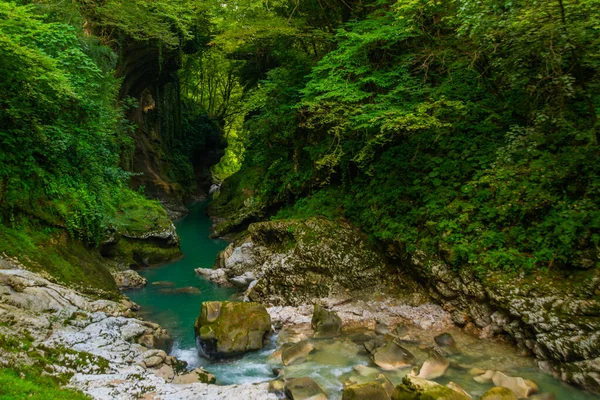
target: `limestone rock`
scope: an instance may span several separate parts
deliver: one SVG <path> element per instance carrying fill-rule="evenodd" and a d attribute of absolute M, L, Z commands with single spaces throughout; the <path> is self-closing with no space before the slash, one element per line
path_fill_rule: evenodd
<path fill-rule="evenodd" d="M 446 371 L 450 365 L 450 362 L 446 359 L 442 357 L 438 352 L 432 351 L 429 357 L 423 364 L 419 371 L 418 377 L 426 379 L 435 379 L 443 376 Z"/>
<path fill-rule="evenodd" d="M 114 279 L 117 286 L 122 290 L 127 289 L 137 289 L 146 286 L 147 280 L 134 270 L 124 270 L 126 271 L 113 272 L 112 275 Z"/>
<path fill-rule="evenodd" d="M 362 384 L 354 384 L 347 386 L 343 389 L 342 400 L 390 400 L 395 387 L 384 375 L 380 374 L 375 381 L 369 382 Z"/>
<path fill-rule="evenodd" d="M 394 370 L 403 368 L 407 368 L 413 365 L 415 361 L 415 357 L 406 349 L 392 341 L 377 349 L 373 354 L 373 360 L 376 365 L 385 370 Z"/>
<path fill-rule="evenodd" d="M 163 363 L 168 355 L 162 350 L 149 350 L 142 354 L 143 364 L 144 362 L 145 367 L 149 368 L 156 367 Z"/>
<path fill-rule="evenodd" d="M 216 377 L 203 369 L 202 367 L 199 367 L 190 372 L 183 375 L 176 376 L 173 380 L 173 384 L 187 384 L 198 383 L 214 384 L 216 381 Z"/>
<path fill-rule="evenodd" d="M 340 336 L 342 325 L 342 320 L 335 312 L 327 310 L 320 305 L 316 304 L 314 308 L 313 316 L 311 321 L 311 325 L 315 332 L 314 337 L 320 338 Z"/>
<path fill-rule="evenodd" d="M 196 320 L 195 331 L 198 341 L 200 355 L 210 358 L 219 358 L 239 355 L 249 351 L 262 349 L 265 336 L 271 331 L 271 318 L 262 304 L 254 303 L 214 302 L 203 302 L 200 315 Z"/>
<path fill-rule="evenodd" d="M 500 387 L 495 387 L 485 392 L 481 397 L 480 400 L 518 400 L 518 397 L 510 390 L 506 388 Z"/>
<path fill-rule="evenodd" d="M 284 386 L 284 390 L 289 399 L 294 400 L 327 400 L 328 398 L 325 393 L 317 383 L 313 379 L 306 377 L 302 378 L 298 378 L 287 381 Z"/>
<path fill-rule="evenodd" d="M 308 355 L 314 348 L 314 347 L 309 341 L 305 340 L 291 345 L 284 349 L 281 356 L 282 363 L 286 366 L 296 363 L 304 361 Z"/>
<path fill-rule="evenodd" d="M 506 388 L 511 390 L 517 397 L 521 398 L 525 398 L 539 391 L 538 386 L 534 382 L 524 379 L 520 377 L 512 377 L 497 371 L 492 378 L 493 383 L 497 386 Z"/>

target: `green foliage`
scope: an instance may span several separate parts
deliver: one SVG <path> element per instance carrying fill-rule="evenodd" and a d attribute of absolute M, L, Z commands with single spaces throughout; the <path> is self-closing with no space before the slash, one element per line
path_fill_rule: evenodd
<path fill-rule="evenodd" d="M 451 264 L 471 264 L 476 269 L 532 270 L 538 268 L 589 268 L 597 265 L 597 250 L 600 243 L 600 178 L 597 113 L 600 109 L 600 81 L 598 9 L 596 1 L 529 2 L 499 4 L 494 1 L 445 1 L 380 1 L 372 5 L 350 5 L 353 17 L 337 27 L 332 51 L 320 54 L 317 64 L 301 46 L 288 45 L 286 50 L 271 44 L 269 57 L 288 59 L 272 66 L 250 98 L 252 111 L 246 125 L 244 169 L 264 170 L 264 177 L 251 188 L 265 209 L 282 208 L 276 218 L 305 217 L 318 214 L 333 218 L 341 216 L 351 219 L 377 239 L 411 252 L 419 248 L 437 252 Z"/>

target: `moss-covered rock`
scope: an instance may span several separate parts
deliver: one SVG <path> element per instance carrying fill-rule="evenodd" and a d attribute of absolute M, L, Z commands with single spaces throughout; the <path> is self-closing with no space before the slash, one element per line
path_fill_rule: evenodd
<path fill-rule="evenodd" d="M 370 244 L 367 237 L 345 220 L 330 221 L 324 218 L 311 218 L 306 220 L 279 220 L 249 224 L 247 235 L 236 240 L 234 247 L 227 250 L 219 260 L 215 276 L 220 277 L 225 275 L 230 282 L 253 279 L 250 283 L 246 295 L 249 300 L 263 302 L 276 305 L 297 305 L 311 303 L 325 297 L 346 296 L 348 292 L 369 297 L 391 293 L 419 293 L 419 290 L 412 280 L 402 279 L 395 269 L 386 264 L 385 260 Z"/>
<path fill-rule="evenodd" d="M 480 400 L 518 400 L 518 397 L 510 390 L 506 388 L 500 387 L 494 387 L 483 394 Z"/>
<path fill-rule="evenodd" d="M 240 355 L 248 351 L 262 349 L 264 337 L 271 331 L 271 318 L 262 304 L 254 303 L 216 302 L 203 302 L 200 315 L 197 319 L 194 327 L 197 338 L 199 354 L 209 358 L 220 358 Z"/>
<path fill-rule="evenodd" d="M 445 386 L 440 385 L 435 382 L 412 376 L 406 376 L 403 380 L 402 384 L 396 387 L 392 395 L 392 400 L 469 400 L 469 397 Z"/>
<path fill-rule="evenodd" d="M 394 390 L 394 386 L 384 375 L 380 374 L 375 381 L 368 382 L 363 384 L 355 384 L 346 386 L 343 391 L 342 396 L 342 400 L 390 400 Z"/>
<path fill-rule="evenodd" d="M 314 330 L 314 337 L 318 338 L 333 337 L 340 335 L 342 327 L 342 319 L 333 311 L 327 310 L 319 304 L 315 304 L 311 324 L 311 325 Z"/>

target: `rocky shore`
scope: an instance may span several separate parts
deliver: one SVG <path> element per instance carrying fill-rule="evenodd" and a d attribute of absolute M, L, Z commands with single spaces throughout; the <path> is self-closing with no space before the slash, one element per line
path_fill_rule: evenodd
<path fill-rule="evenodd" d="M 274 395 L 267 393 L 267 385 L 250 385 L 220 386 L 203 382 L 214 382 L 214 378 L 202 370 L 186 371 L 184 363 L 166 354 L 172 342 L 166 331 L 154 323 L 135 318 L 136 305 L 125 299 L 119 302 L 93 298 L 53 282 L 48 278 L 26 270 L 14 259 L 0 258 L 0 339 L 0 366 L 4 368 L 35 364 L 42 367 L 47 374 L 68 378 L 68 385 L 96 399 L 185 399 L 196 398 L 219 399 L 276 399 Z"/>

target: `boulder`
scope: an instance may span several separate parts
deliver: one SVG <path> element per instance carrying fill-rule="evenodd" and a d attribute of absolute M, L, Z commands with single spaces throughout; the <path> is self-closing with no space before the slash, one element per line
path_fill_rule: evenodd
<path fill-rule="evenodd" d="M 220 358 L 239 355 L 249 351 L 262 349 L 265 336 L 271 331 L 271 318 L 263 305 L 256 303 L 214 302 L 203 302 L 200 315 L 196 320 L 195 331 L 200 355 L 209 358 Z"/>
<path fill-rule="evenodd" d="M 443 386 L 435 382 L 414 376 L 407 375 L 403 380 L 403 384 L 396 386 L 396 387 L 392 395 L 392 400 L 470 400 L 470 398 L 465 395 L 445 386 Z"/>
<path fill-rule="evenodd" d="M 344 388 L 342 396 L 342 400 L 390 400 L 395 387 L 384 375 L 380 374 L 375 381 L 362 384 L 353 384 Z"/>
<path fill-rule="evenodd" d="M 304 400 L 308 399 L 313 400 L 327 400 L 328 398 L 324 391 L 321 388 L 313 379 L 306 377 L 302 378 L 298 378 L 287 381 L 284 386 L 284 390 L 287 397 L 292 400 Z"/>
<path fill-rule="evenodd" d="M 440 377 L 444 375 L 450 364 L 450 362 L 435 351 L 431 351 L 429 357 L 423 364 L 419 372 L 418 377 L 426 379 L 435 379 Z"/>
<path fill-rule="evenodd" d="M 486 392 L 481 396 L 480 400 L 518 400 L 518 397 L 510 390 L 506 388 L 500 387 L 494 387 Z"/>
<path fill-rule="evenodd" d="M 473 378 L 476 382 L 481 383 L 491 383 L 493 378 L 495 374 L 495 371 L 489 370 L 483 373 L 478 375 Z"/>
<path fill-rule="evenodd" d="M 132 289 L 138 289 L 143 287 L 147 285 L 147 280 L 134 270 L 127 270 L 111 273 L 114 279 L 116 284 L 121 290 Z"/>
<path fill-rule="evenodd" d="M 311 351 L 315 348 L 311 343 L 305 340 L 286 347 L 282 352 L 281 357 L 282 363 L 286 366 L 296 363 L 303 362 Z"/>
<path fill-rule="evenodd" d="M 152 286 L 163 287 L 175 287 L 175 285 L 173 282 L 165 281 L 158 281 L 156 282 L 152 282 L 151 284 Z"/>
<path fill-rule="evenodd" d="M 311 322 L 311 325 L 314 330 L 314 338 L 322 338 L 340 336 L 342 325 L 342 320 L 335 312 L 327 310 L 319 304 L 314 306 L 314 310 Z"/>
<path fill-rule="evenodd" d="M 539 390 L 538 386 L 534 382 L 529 380 L 525 380 L 520 377 L 514 377 L 506 375 L 501 372 L 497 371 L 492 378 L 493 383 L 497 386 L 506 388 L 511 390 L 517 397 L 522 398 L 526 398 L 533 394 L 538 392 Z"/>
<path fill-rule="evenodd" d="M 143 363 L 146 368 L 152 368 L 157 367 L 162 364 L 166 360 L 167 354 L 162 350 L 158 350 L 149 350 L 142 354 Z"/>
<path fill-rule="evenodd" d="M 394 370 L 403 368 L 407 368 L 413 365 L 415 361 L 415 357 L 406 349 L 392 341 L 376 349 L 373 354 L 373 360 L 376 365 L 385 370 Z"/>

